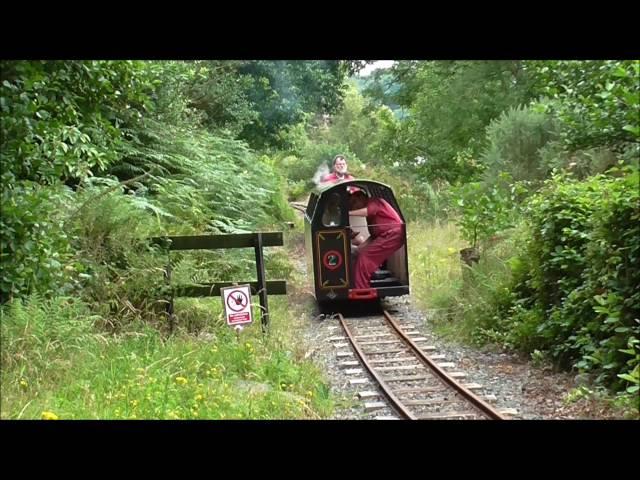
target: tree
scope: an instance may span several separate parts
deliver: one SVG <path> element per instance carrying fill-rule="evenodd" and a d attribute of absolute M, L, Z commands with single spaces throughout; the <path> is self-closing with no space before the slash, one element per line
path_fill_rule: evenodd
<path fill-rule="evenodd" d="M 250 145 L 256 148 L 271 146 L 279 146 L 279 133 L 285 128 L 301 121 L 306 113 L 331 114 L 337 112 L 342 103 L 345 91 L 344 81 L 351 74 L 361 68 L 361 62 L 344 61 L 260 61 L 245 62 L 237 71 L 241 74 L 251 77 L 252 81 L 244 91 L 257 113 L 257 118 L 243 127 L 240 137 L 248 141 Z"/>
<path fill-rule="evenodd" d="M 7 185 L 15 180 L 33 180 L 46 183 L 79 179 L 104 171 L 118 158 L 116 147 L 122 140 L 121 129 L 136 125 L 151 106 L 150 94 L 154 85 L 144 62 L 124 61 L 3 61 L 1 65 L 0 108 L 2 115 L 0 142 L 0 159 L 3 182 Z"/>
<path fill-rule="evenodd" d="M 561 135 L 565 145 L 572 151 L 602 146 L 620 147 L 627 143 L 640 143 L 640 60 L 607 60 L 605 61 L 532 61 L 526 65 L 535 74 L 536 88 L 541 97 L 536 105 L 539 109 L 552 113 L 560 119 L 563 127 Z"/>
<path fill-rule="evenodd" d="M 532 96 L 529 74 L 522 62 L 514 61 L 441 61 L 413 62 L 398 62 L 390 71 L 395 81 L 400 85 L 393 95 L 386 99 L 408 109 L 408 117 L 402 119 L 396 144 L 396 155 L 410 168 L 429 178 L 442 178 L 453 182 L 467 173 L 468 168 L 456 161 L 456 154 L 469 148 L 472 156 L 478 156 L 484 143 L 486 126 L 509 107 L 528 102 Z"/>

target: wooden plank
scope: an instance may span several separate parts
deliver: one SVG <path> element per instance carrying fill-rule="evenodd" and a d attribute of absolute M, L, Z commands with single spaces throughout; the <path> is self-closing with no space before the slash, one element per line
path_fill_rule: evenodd
<path fill-rule="evenodd" d="M 387 404 L 386 404 L 382 402 L 366 402 L 365 401 L 364 406 L 365 411 L 369 411 L 376 410 L 387 407 Z"/>
<path fill-rule="evenodd" d="M 254 245 L 254 251 L 256 260 L 257 280 L 257 289 L 261 308 L 260 310 L 262 327 L 263 333 L 267 330 L 269 323 L 269 317 L 268 298 L 267 294 L 268 288 L 265 277 L 265 270 L 263 250 L 264 242 L 263 235 L 262 233 L 258 233 L 255 238 Z"/>
<path fill-rule="evenodd" d="M 458 412 L 446 412 L 444 413 L 432 414 L 422 415 L 418 417 L 421 420 L 439 419 L 437 420 L 445 419 L 457 419 L 472 418 L 481 417 L 482 415 L 478 413 Z"/>
<path fill-rule="evenodd" d="M 357 394 L 361 399 L 366 398 L 380 397 L 380 395 L 378 392 L 374 391 L 362 391 Z"/>
<path fill-rule="evenodd" d="M 453 362 L 441 362 L 436 364 L 441 368 L 455 368 L 455 363 Z"/>
<path fill-rule="evenodd" d="M 155 237 L 151 239 L 152 244 L 161 245 L 166 245 L 171 250 L 213 249 L 246 248 L 255 246 L 257 239 L 257 233 L 242 233 L 240 234 L 202 235 L 190 236 L 177 236 Z M 283 232 L 262 232 L 262 247 L 273 246 L 283 246 Z"/>
<path fill-rule="evenodd" d="M 395 389 L 393 391 L 394 394 L 411 393 L 432 393 L 448 391 L 448 388 L 444 386 L 430 387 L 411 387 Z"/>
<path fill-rule="evenodd" d="M 247 284 L 251 285 L 252 295 L 256 294 L 258 290 L 258 282 L 237 281 L 239 282 L 217 282 L 209 284 L 174 286 L 173 291 L 174 297 L 199 297 L 220 296 L 220 289 L 228 286 Z M 286 288 L 286 281 L 281 280 L 266 281 L 268 295 L 284 295 L 287 293 Z"/>
<path fill-rule="evenodd" d="M 354 354 L 351 352 L 346 351 L 336 352 L 336 356 L 340 358 L 343 357 L 353 357 Z"/>
<path fill-rule="evenodd" d="M 338 363 L 338 366 L 341 367 L 352 367 L 360 365 L 361 364 L 357 361 L 345 361 Z"/>
<path fill-rule="evenodd" d="M 420 347 L 419 345 L 420 350 L 425 351 L 436 351 L 437 349 L 437 347 L 429 345 L 427 345 Z"/>
<path fill-rule="evenodd" d="M 396 353 L 405 352 L 409 349 L 408 348 L 405 348 L 401 349 L 389 349 L 377 351 L 367 352 L 364 353 L 368 356 L 371 355 L 383 354 Z"/>
<path fill-rule="evenodd" d="M 420 380 L 424 380 L 432 377 L 424 375 L 415 375 L 411 376 L 404 376 L 396 377 L 382 378 L 385 382 L 406 381 Z"/>
<path fill-rule="evenodd" d="M 467 388 L 469 390 L 477 390 L 485 388 L 480 384 L 476 383 L 466 383 L 468 384 L 463 384 L 463 387 Z"/>
<path fill-rule="evenodd" d="M 381 333 L 362 335 L 355 335 L 355 338 L 358 339 L 370 338 L 385 337 L 396 336 L 391 333 L 387 332 L 385 333 Z"/>
<path fill-rule="evenodd" d="M 368 342 L 360 342 L 361 346 L 389 344 L 400 343 L 400 339 L 396 339 L 398 340 L 387 340 Z"/>
<path fill-rule="evenodd" d="M 518 415 L 518 410 L 513 408 L 505 408 L 507 409 L 503 409 L 499 410 L 499 413 L 506 416 L 513 416 Z"/>
<path fill-rule="evenodd" d="M 422 365 L 401 365 L 399 366 L 393 366 L 375 367 L 376 371 L 388 371 L 407 370 L 414 370 L 422 367 Z"/>
<path fill-rule="evenodd" d="M 355 338 L 360 340 L 361 339 L 371 338 L 390 337 L 396 337 L 397 339 L 397 335 L 391 332 L 381 332 L 379 333 L 373 333 L 362 335 L 355 335 Z M 408 333 L 408 335 L 420 335 L 420 333 L 418 332 L 411 332 L 413 333 Z"/>
<path fill-rule="evenodd" d="M 358 378 L 354 379 L 350 379 L 349 382 L 350 385 L 355 385 L 364 384 L 369 382 L 368 378 Z"/>
<path fill-rule="evenodd" d="M 436 399 L 430 399 L 408 400 L 402 400 L 402 404 L 409 406 L 426 406 L 437 405 L 445 403 L 445 402 L 442 398 L 438 398 Z"/>
<path fill-rule="evenodd" d="M 416 357 L 397 357 L 395 358 L 387 358 L 375 360 L 370 360 L 369 363 L 372 364 L 382 364 L 389 363 L 404 362 L 413 360 L 414 362 L 416 359 Z"/>

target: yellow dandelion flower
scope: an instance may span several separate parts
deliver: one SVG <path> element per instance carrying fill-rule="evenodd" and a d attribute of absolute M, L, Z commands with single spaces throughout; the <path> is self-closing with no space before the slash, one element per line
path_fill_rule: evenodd
<path fill-rule="evenodd" d="M 200 401 L 204 400 L 204 396 L 201 394 L 197 394 L 199 395 L 196 395 L 195 399 L 196 401 Z"/>
<path fill-rule="evenodd" d="M 133 408 L 137 407 L 138 403 L 139 403 L 137 399 L 136 401 L 135 399 L 130 402 Z"/>
<path fill-rule="evenodd" d="M 28 387 L 28 383 L 25 379 L 21 379 L 19 383 L 19 384 L 22 389 L 26 389 Z"/>
<path fill-rule="evenodd" d="M 184 377 L 180 376 L 175 378 L 176 383 L 181 384 L 179 385 L 184 385 L 188 383 L 188 380 Z"/>
<path fill-rule="evenodd" d="M 59 418 L 55 413 L 48 411 L 43 411 L 42 414 L 41 418 L 44 420 L 58 420 Z"/>
<path fill-rule="evenodd" d="M 452 254 L 456 252 L 456 249 L 452 248 L 453 247 L 448 247 L 447 251 L 448 251 L 449 254 Z"/>

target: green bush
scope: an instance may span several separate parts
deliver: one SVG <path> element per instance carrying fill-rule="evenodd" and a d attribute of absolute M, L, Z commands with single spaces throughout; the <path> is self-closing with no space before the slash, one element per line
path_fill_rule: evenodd
<path fill-rule="evenodd" d="M 606 146 L 617 147 L 626 143 L 637 143 L 640 139 L 640 60 L 598 60 L 580 61 L 554 60 L 552 61 L 530 61 L 528 67 L 536 78 L 537 87 L 533 87 L 545 96 L 534 108 L 550 113 L 559 120 L 561 125 L 560 136 L 569 151 Z"/>
<path fill-rule="evenodd" d="M 525 180 L 539 180 L 545 178 L 548 170 L 542 161 L 540 149 L 557 137 L 556 129 L 551 116 L 528 108 L 512 108 L 504 112 L 487 127 L 487 138 L 488 146 L 481 158 L 482 163 L 486 166 L 485 177 L 491 181 L 501 172 L 508 172 L 516 181 Z"/>
<path fill-rule="evenodd" d="M 498 311 L 498 317 L 491 326 L 506 333 L 506 343 L 528 352 L 545 349 L 558 364 L 592 374 L 596 383 L 605 385 L 615 390 L 634 389 L 638 379 L 640 319 L 640 208 L 638 188 L 638 170 L 626 167 L 580 181 L 566 175 L 559 175 L 548 181 L 543 189 L 531 199 L 526 213 L 531 235 L 521 254 L 512 262 L 513 277 L 509 286 L 510 295 L 493 302 L 493 309 Z"/>
<path fill-rule="evenodd" d="M 71 204 L 71 194 L 68 188 L 61 185 L 49 186 L 42 186 L 29 181 L 23 181 L 10 185 L 2 185 L 2 215 L 0 219 L 0 267 L 2 271 L 0 278 L 0 302 L 3 303 L 11 297 L 26 295 L 32 292 L 49 293 L 59 291 L 66 285 L 68 278 L 66 269 L 72 254 L 69 238 L 63 224 L 64 214 Z"/>
<path fill-rule="evenodd" d="M 520 210 L 520 203 L 522 195 L 526 193 L 526 188 L 519 182 L 511 184 L 512 179 L 508 173 L 500 173 L 491 184 L 479 182 L 472 182 L 461 185 L 453 190 L 453 195 L 459 214 L 457 222 L 465 239 L 475 247 L 481 242 L 486 242 L 497 233 L 513 227 Z"/>
<path fill-rule="evenodd" d="M 112 327 L 123 317 L 135 318 L 140 313 L 137 309 L 142 309 L 158 300 L 159 290 L 164 284 L 163 269 L 166 264 L 166 255 L 152 250 L 149 241 L 150 237 L 163 234 L 162 220 L 170 215 L 154 205 L 142 195 L 123 194 L 123 186 L 115 180 L 106 178 L 95 178 L 90 182 L 83 182 L 75 196 L 78 206 L 69 215 L 67 225 L 73 233 L 73 245 L 75 250 L 73 270 L 76 274 L 84 298 L 97 305 L 108 306 Z"/>
<path fill-rule="evenodd" d="M 54 183 L 58 180 L 82 179 L 103 171 L 118 158 L 117 147 L 122 141 L 121 128 L 135 126 L 148 108 L 152 86 L 146 63 L 137 61 L 3 61 L 0 65 L 0 109 L 2 116 L 0 142 L 0 159 L 4 172 L 18 179 L 34 180 L 43 183 Z"/>

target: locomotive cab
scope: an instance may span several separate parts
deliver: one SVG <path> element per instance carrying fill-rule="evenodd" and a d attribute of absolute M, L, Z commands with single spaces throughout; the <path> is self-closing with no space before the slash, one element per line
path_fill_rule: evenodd
<path fill-rule="evenodd" d="M 311 192 L 305 215 L 305 241 L 309 278 L 313 279 L 313 291 L 316 299 L 321 303 L 343 300 L 357 301 L 409 294 L 409 277 L 405 221 L 390 186 L 369 180 L 352 180 L 344 182 L 324 186 Z M 393 208 L 402 220 L 402 246 L 393 252 L 377 269 L 372 275 L 367 288 L 356 289 L 354 279 L 355 260 L 358 253 L 358 247 L 351 241 L 356 234 L 360 234 L 362 239 L 368 239 L 374 226 L 368 225 L 366 217 L 349 216 L 349 198 L 352 192 L 359 189 L 369 198 L 382 198 Z"/>

